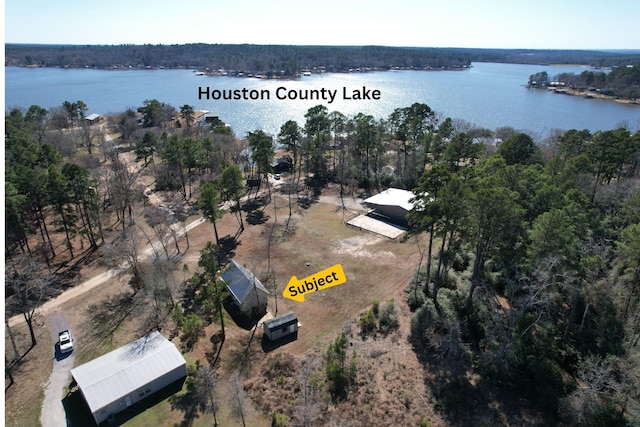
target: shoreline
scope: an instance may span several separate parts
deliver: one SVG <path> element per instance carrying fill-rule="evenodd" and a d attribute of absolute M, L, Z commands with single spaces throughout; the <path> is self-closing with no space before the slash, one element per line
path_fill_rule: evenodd
<path fill-rule="evenodd" d="M 632 99 L 621 98 L 611 95 L 607 95 L 600 93 L 592 91 L 580 89 L 574 89 L 568 88 L 566 89 L 548 88 L 546 89 L 552 91 L 557 94 L 562 94 L 572 96 L 582 97 L 588 99 L 598 99 L 612 101 L 628 105 L 640 105 L 640 98 Z"/>
<path fill-rule="evenodd" d="M 279 80 L 298 79 L 308 76 L 319 74 L 349 74 L 356 73 L 406 71 L 463 71 L 468 70 L 473 67 L 470 65 L 455 67 L 443 67 L 439 68 L 431 67 L 391 67 L 387 68 L 369 67 L 352 68 L 345 70 L 339 70 L 327 71 L 324 66 L 312 71 L 305 69 L 294 75 L 276 75 L 268 73 L 220 69 L 216 70 L 205 69 L 203 70 L 195 67 L 179 66 L 174 67 L 156 66 L 121 66 L 99 67 L 77 66 L 58 66 L 36 65 L 5 64 L 5 68 L 47 69 L 78 70 L 84 69 L 89 70 L 120 71 L 182 70 L 191 71 L 196 75 L 201 76 L 212 76 L 265 79 Z"/>
<path fill-rule="evenodd" d="M 618 103 L 628 105 L 640 105 L 640 98 L 630 99 L 622 98 L 612 95 L 608 95 L 593 91 L 582 89 L 577 89 L 567 88 L 560 86 L 557 87 L 553 86 L 538 87 L 533 85 L 525 85 L 526 88 L 537 90 L 546 90 L 554 93 L 555 94 L 582 97 L 588 99 L 598 99 L 617 102 Z"/>

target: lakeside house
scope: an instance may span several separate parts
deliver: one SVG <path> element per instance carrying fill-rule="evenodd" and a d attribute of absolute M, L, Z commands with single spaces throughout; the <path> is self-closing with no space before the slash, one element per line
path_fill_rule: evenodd
<path fill-rule="evenodd" d="M 91 125 L 93 125 L 98 123 L 101 121 L 102 117 L 101 115 L 94 113 L 91 114 L 85 117 L 85 120 Z"/>
<path fill-rule="evenodd" d="M 411 200 L 416 196 L 411 191 L 393 188 L 391 188 L 366 199 L 362 202 L 372 210 L 369 214 L 380 218 L 391 223 L 399 225 L 406 226 L 407 222 L 406 215 L 412 209 L 414 204 Z"/>

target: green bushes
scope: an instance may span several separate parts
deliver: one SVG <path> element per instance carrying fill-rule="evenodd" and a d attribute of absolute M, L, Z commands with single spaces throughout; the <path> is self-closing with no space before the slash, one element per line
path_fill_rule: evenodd
<path fill-rule="evenodd" d="M 371 308 L 360 318 L 359 323 L 363 337 L 374 335 L 378 332 L 386 336 L 399 328 L 399 323 L 397 315 L 397 308 L 393 299 L 391 299 L 381 307 L 379 301 L 374 301 Z"/>
<path fill-rule="evenodd" d="M 387 335 L 399 328 L 399 323 L 397 315 L 397 310 L 393 298 L 385 304 L 380 312 L 379 319 L 379 330 L 383 335 Z"/>
<path fill-rule="evenodd" d="M 286 415 L 282 413 L 278 412 L 273 412 L 272 415 L 271 426 L 274 427 L 287 427 L 289 424 L 289 417 Z"/>
<path fill-rule="evenodd" d="M 377 319 L 372 310 L 370 309 L 360 318 L 359 325 L 361 329 L 361 333 L 366 336 L 375 332 L 376 328 L 376 323 Z"/>
<path fill-rule="evenodd" d="M 357 368 L 356 355 L 354 351 L 350 361 L 347 360 L 347 354 L 348 340 L 345 333 L 341 333 L 334 342 L 329 345 L 326 355 L 326 360 L 325 371 L 328 382 L 328 389 L 333 399 L 337 399 L 345 397 L 347 392 L 347 387 L 354 382 L 356 376 Z"/>
<path fill-rule="evenodd" d="M 204 334 L 204 331 L 202 321 L 199 316 L 195 313 L 191 313 L 184 318 L 182 326 L 182 336 L 181 340 L 187 348 L 191 348 L 195 343 L 198 339 L 198 338 Z"/>

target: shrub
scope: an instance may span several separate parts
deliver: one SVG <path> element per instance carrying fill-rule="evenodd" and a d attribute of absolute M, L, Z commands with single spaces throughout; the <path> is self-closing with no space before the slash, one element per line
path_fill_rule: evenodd
<path fill-rule="evenodd" d="M 415 311 L 419 308 L 425 303 L 426 297 L 424 293 L 420 288 L 416 287 L 416 288 L 409 290 L 408 295 L 407 302 L 411 311 Z"/>
<path fill-rule="evenodd" d="M 327 350 L 326 357 L 325 373 L 329 384 L 329 391 L 334 399 L 346 396 L 346 387 L 355 380 L 357 368 L 355 357 L 355 353 L 347 366 L 347 354 L 348 340 L 345 333 L 341 333 L 334 342 L 330 344 Z"/>
<path fill-rule="evenodd" d="M 375 300 L 372 303 L 372 309 L 371 309 L 375 317 L 377 318 L 379 313 L 379 308 L 380 304 L 379 301 Z"/>
<path fill-rule="evenodd" d="M 284 376 L 288 376 L 295 372 L 297 368 L 295 359 L 290 353 L 286 352 L 284 353 L 277 353 L 267 361 L 267 369 L 265 375 L 267 378 L 272 379 Z"/>
<path fill-rule="evenodd" d="M 289 417 L 286 415 L 282 413 L 278 412 L 273 412 L 272 415 L 271 427 L 287 427 L 289 424 Z"/>
<path fill-rule="evenodd" d="M 184 319 L 184 315 L 183 310 L 180 304 L 176 303 L 173 308 L 172 313 L 172 317 L 178 328 L 182 327 L 182 326 Z"/>
<path fill-rule="evenodd" d="M 376 317 L 372 309 L 370 309 L 360 318 L 359 325 L 361 329 L 363 335 L 365 336 L 374 332 L 376 328 Z"/>
<path fill-rule="evenodd" d="M 433 328 L 437 314 L 434 306 L 432 300 L 428 300 L 417 310 L 416 310 L 411 319 L 411 339 L 417 344 L 428 345 L 428 340 L 426 332 L 431 328 Z"/>
<path fill-rule="evenodd" d="M 192 347 L 198 339 L 204 332 L 202 324 L 202 321 L 198 315 L 194 313 L 191 313 L 184 319 L 182 329 L 183 335 L 182 340 L 188 348 Z"/>
<path fill-rule="evenodd" d="M 397 308 L 393 299 L 390 299 L 383 307 L 380 313 L 379 319 L 380 325 L 380 332 L 386 335 L 398 329 L 399 327 L 399 322 L 397 316 Z"/>

